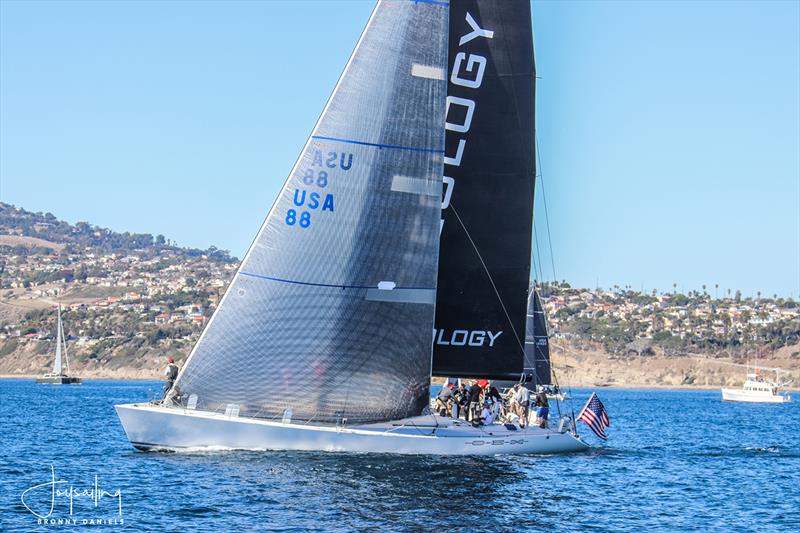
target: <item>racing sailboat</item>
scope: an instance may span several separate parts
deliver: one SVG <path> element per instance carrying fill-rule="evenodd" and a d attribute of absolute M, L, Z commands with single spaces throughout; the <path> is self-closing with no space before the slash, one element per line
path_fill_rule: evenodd
<path fill-rule="evenodd" d="M 528 291 L 534 182 L 534 61 L 529 0 L 379 1 L 308 141 L 225 294 L 164 401 L 115 406 L 130 442 L 138 449 L 222 448 L 316 450 L 447 455 L 581 451 L 587 447 L 565 418 L 554 429 L 498 424 L 476 427 L 462 420 L 426 414 L 431 374 L 525 380 L 524 337 Z"/>

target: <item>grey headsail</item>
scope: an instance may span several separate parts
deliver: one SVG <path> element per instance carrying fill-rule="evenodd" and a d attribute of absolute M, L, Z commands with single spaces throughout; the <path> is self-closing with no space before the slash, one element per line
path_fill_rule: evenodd
<path fill-rule="evenodd" d="M 448 93 L 444 179 L 443 217 L 436 311 L 436 329 L 433 357 L 433 374 L 441 376 L 476 377 L 517 380 L 523 373 L 525 325 L 530 269 L 535 167 L 534 162 L 534 102 L 535 72 L 529 0 L 459 0 L 450 3 Z"/>
<path fill-rule="evenodd" d="M 324 423 L 381 421 L 417 415 L 427 403 L 438 256 L 443 165 L 447 4 L 442 2 L 379 1 L 338 83 L 297 162 L 219 306 L 193 350 L 175 385 L 182 404 L 196 394 L 198 409 L 224 412 L 229 404 L 237 405 L 239 415 L 279 419 L 291 411 L 292 420 Z"/>
<path fill-rule="evenodd" d="M 529 293 L 526 326 L 525 350 L 526 354 L 526 366 L 533 365 L 532 374 L 533 381 L 538 385 L 550 385 L 552 380 L 551 371 L 548 333 L 545 314 L 540 297 L 536 288 L 532 286 Z"/>

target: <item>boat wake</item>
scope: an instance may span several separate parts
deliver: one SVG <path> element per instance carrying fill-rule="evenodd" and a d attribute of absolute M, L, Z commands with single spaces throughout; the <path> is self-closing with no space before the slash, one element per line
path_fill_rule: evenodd
<path fill-rule="evenodd" d="M 690 454 L 695 457 L 738 457 L 771 456 L 785 458 L 800 457 L 800 452 L 783 448 L 778 446 L 743 446 L 735 448 L 724 448 L 718 447 L 702 452 Z"/>
<path fill-rule="evenodd" d="M 782 449 L 778 447 L 746 447 L 742 449 L 746 453 L 754 454 L 769 453 L 779 453 L 777 454 L 784 453 Z"/>

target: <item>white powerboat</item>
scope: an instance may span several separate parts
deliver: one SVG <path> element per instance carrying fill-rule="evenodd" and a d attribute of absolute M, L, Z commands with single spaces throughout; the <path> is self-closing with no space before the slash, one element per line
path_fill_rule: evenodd
<path fill-rule="evenodd" d="M 723 401 L 762 403 L 785 403 L 791 401 L 791 396 L 785 393 L 779 393 L 780 386 L 785 386 L 790 382 L 777 383 L 777 377 L 778 373 L 776 370 L 776 382 L 769 381 L 763 378 L 757 368 L 756 373 L 747 373 L 745 381 L 741 389 L 735 389 L 721 388 Z"/>

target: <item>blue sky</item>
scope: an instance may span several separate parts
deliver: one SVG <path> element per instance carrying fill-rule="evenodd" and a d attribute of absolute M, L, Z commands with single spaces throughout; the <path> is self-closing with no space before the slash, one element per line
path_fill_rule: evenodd
<path fill-rule="evenodd" d="M 700 289 L 702 284 L 752 293 L 800 296 L 800 2 L 533 2 L 539 88 L 537 123 L 554 254 L 551 264 L 540 194 L 536 216 L 544 278 L 558 277 L 580 286 L 629 285 L 647 290 Z M 120 231 L 162 233 L 184 245 L 206 247 L 213 244 L 242 257 L 304 143 L 371 11 L 372 2 L 301 1 L 297 2 L 20 2 L 0 1 L 0 200 L 36 211 L 48 211 L 71 222 L 83 220 Z"/>

